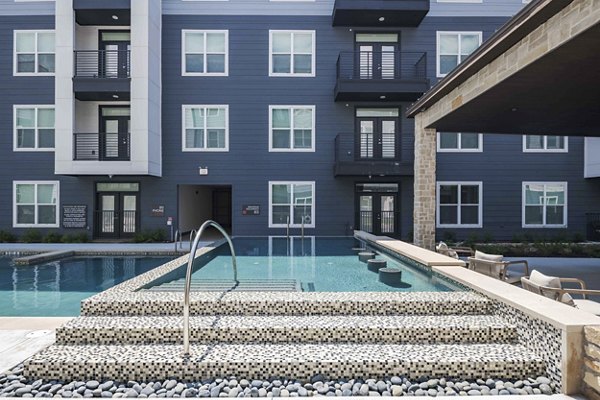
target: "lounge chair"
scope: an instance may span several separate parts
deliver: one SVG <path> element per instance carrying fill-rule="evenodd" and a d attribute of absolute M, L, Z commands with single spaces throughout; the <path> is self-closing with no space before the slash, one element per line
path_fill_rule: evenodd
<path fill-rule="evenodd" d="M 474 252 L 472 248 L 468 247 L 449 247 L 445 242 L 441 241 L 436 247 L 436 251 L 441 254 L 457 259 L 461 257 L 466 257 L 473 256 Z"/>
<path fill-rule="evenodd" d="M 577 308 L 595 315 L 600 315 L 600 303 L 587 299 L 587 295 L 595 295 L 600 296 L 600 290 L 589 290 L 583 280 L 576 278 L 563 278 L 545 275 L 536 270 L 532 270 L 530 277 L 521 277 L 522 288 Z M 563 288 L 562 283 L 576 283 L 580 288 Z M 571 294 L 581 295 L 583 299 L 574 299 Z"/>
<path fill-rule="evenodd" d="M 496 255 L 484 253 L 479 251 L 475 251 L 475 255 L 468 258 L 469 263 L 468 268 L 472 270 L 495 278 L 511 284 L 516 284 L 520 282 L 522 276 L 529 276 L 529 269 L 528 262 L 524 260 L 504 261 L 502 255 Z M 512 271 L 514 266 L 520 266 L 523 273 L 519 273 Z"/>

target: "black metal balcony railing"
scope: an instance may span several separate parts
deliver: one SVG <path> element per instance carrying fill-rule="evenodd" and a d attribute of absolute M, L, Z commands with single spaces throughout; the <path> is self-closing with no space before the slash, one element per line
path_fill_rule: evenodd
<path fill-rule="evenodd" d="M 427 60 L 426 53 L 418 52 L 380 51 L 376 52 L 370 51 L 357 51 L 353 52 L 341 52 L 337 61 L 337 79 L 348 80 L 413 80 L 426 79 L 427 75 Z"/>
<path fill-rule="evenodd" d="M 74 52 L 74 65 L 75 77 L 84 78 L 99 78 L 122 79 L 130 77 L 130 50 L 78 50 Z"/>
<path fill-rule="evenodd" d="M 74 152 L 73 159 L 77 161 L 130 161 L 130 133 L 74 133 Z"/>
<path fill-rule="evenodd" d="M 371 211 L 359 211 L 357 214 L 357 225 L 358 229 L 366 232 L 378 234 L 392 234 L 397 232 L 399 227 L 397 222 L 400 213 L 396 211 L 381 211 L 377 212 Z"/>

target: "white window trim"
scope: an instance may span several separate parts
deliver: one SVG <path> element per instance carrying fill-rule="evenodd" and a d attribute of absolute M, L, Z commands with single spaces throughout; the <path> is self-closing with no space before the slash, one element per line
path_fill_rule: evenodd
<path fill-rule="evenodd" d="M 17 53 L 16 49 L 17 45 L 17 33 L 26 33 L 31 32 L 36 33 L 35 45 L 36 47 L 35 55 L 36 65 L 37 70 L 37 61 L 38 53 L 37 48 L 38 44 L 37 33 L 42 32 L 51 32 L 55 33 L 55 29 L 40 29 L 38 30 L 13 30 L 13 76 L 55 76 L 55 72 L 18 72 L 17 68 L 18 64 L 17 59 Z M 54 54 L 56 60 L 56 48 L 53 54 Z"/>
<path fill-rule="evenodd" d="M 60 181 L 46 181 L 40 180 L 38 181 L 13 181 L 13 228 L 60 228 Z M 37 184 L 51 184 L 56 185 L 57 194 L 56 199 L 56 224 L 17 224 L 17 185 L 23 184 L 32 184 L 36 185 L 35 187 L 34 196 L 36 196 L 35 207 L 36 207 L 35 214 L 37 220 Z"/>
<path fill-rule="evenodd" d="M 182 152 L 229 152 L 229 105 L 209 104 L 205 104 L 203 105 L 182 105 Z M 192 109 L 195 108 L 224 108 L 226 113 L 225 118 L 225 148 L 186 148 L 186 135 L 185 114 L 187 109 Z M 206 130 L 205 132 L 205 138 L 207 137 Z"/>
<path fill-rule="evenodd" d="M 316 202 L 315 181 L 269 181 L 268 184 L 269 186 L 268 191 L 269 201 L 268 220 L 269 228 L 284 228 L 288 226 L 285 224 L 273 224 L 272 205 L 272 189 L 274 185 L 311 185 L 312 189 L 312 196 L 311 219 L 311 223 L 303 226 L 306 228 L 315 228 L 315 214 Z M 290 227 L 299 228 L 302 226 L 301 224 L 293 224 L 290 220 Z M 293 211 L 292 207 L 290 207 L 290 211 Z M 293 200 L 293 194 L 291 194 L 292 198 Z"/>
<path fill-rule="evenodd" d="M 19 105 L 13 105 L 13 152 L 54 152 L 56 148 L 38 148 L 38 136 L 37 115 L 37 109 L 55 109 L 55 105 L 32 105 L 23 104 Z M 23 108 L 32 108 L 36 109 L 36 126 L 34 127 L 35 131 L 35 141 L 36 147 L 32 148 L 19 148 L 17 145 L 18 141 L 17 128 L 17 110 Z M 55 131 L 55 141 L 56 139 L 56 129 Z M 56 114 L 55 117 L 56 120 Z"/>
<path fill-rule="evenodd" d="M 482 181 L 441 181 L 436 183 L 436 228 L 456 228 L 460 229 L 465 228 L 483 228 L 483 185 Z M 478 224 L 440 224 L 440 186 L 446 186 L 448 185 L 455 185 L 459 186 L 463 185 L 468 186 L 478 186 L 479 196 L 478 218 L 479 222 Z M 459 222 L 461 219 L 461 212 L 460 189 L 458 195 L 457 214 Z"/>
<path fill-rule="evenodd" d="M 479 39 L 479 43 L 478 47 L 480 47 L 482 43 L 482 31 L 436 31 L 436 76 L 440 78 L 445 76 L 448 74 L 440 74 L 440 36 L 444 34 L 454 34 L 459 35 L 468 34 L 470 35 L 477 34 Z M 460 55 L 460 39 L 459 41 L 459 57 Z"/>
<path fill-rule="evenodd" d="M 531 181 L 522 182 L 522 228 L 564 228 L 568 227 L 568 182 Z M 544 185 L 544 196 L 545 198 L 546 186 L 549 185 L 562 185 L 564 188 L 564 197 L 565 197 L 563 213 L 563 218 L 564 224 L 526 224 L 525 217 L 526 197 L 525 193 L 527 193 L 525 189 L 526 185 Z M 543 208 L 543 221 L 546 221 L 546 206 L 544 203 Z"/>
<path fill-rule="evenodd" d="M 229 30 L 205 30 L 187 29 L 183 29 L 181 36 L 181 72 L 182 76 L 229 76 Z M 186 33 L 204 33 L 205 40 L 204 47 L 205 51 L 204 56 L 206 60 L 206 33 L 225 33 L 225 49 L 224 72 L 186 72 L 186 53 L 185 42 Z M 229 1 L 227 0 L 215 0 L 218 1 Z M 206 61 L 204 64 L 206 69 Z M 201 0 L 206 1 L 208 0 Z"/>
<path fill-rule="evenodd" d="M 268 118 L 269 126 L 269 152 L 315 152 L 315 143 L 316 135 L 315 131 L 316 125 L 316 106 L 312 105 L 269 105 L 269 114 Z M 293 113 L 292 111 L 290 117 L 291 129 L 291 137 L 290 148 L 285 149 L 279 148 L 273 148 L 273 134 L 272 117 L 273 109 L 289 109 L 290 111 L 294 109 L 308 109 L 312 110 L 311 144 L 311 148 L 303 149 L 304 148 L 296 149 L 293 146 Z"/>
<path fill-rule="evenodd" d="M 544 136 L 544 149 L 528 149 L 526 146 L 527 142 L 526 138 L 531 135 L 523 135 L 522 142 L 522 151 L 525 153 L 568 153 L 568 136 L 564 136 L 564 141 L 565 145 L 564 149 L 547 149 L 547 136 L 560 136 L 562 135 L 532 135 L 535 136 Z"/>
<path fill-rule="evenodd" d="M 269 59 L 268 63 L 269 73 L 269 77 L 316 77 L 316 30 L 269 30 Z M 312 42 L 311 73 L 274 73 L 272 69 L 273 67 L 273 33 L 310 33 L 312 36 Z M 291 51 L 293 51 L 293 41 L 291 45 L 292 46 Z M 293 60 L 293 52 L 292 55 Z"/>
<path fill-rule="evenodd" d="M 474 149 L 461 149 L 461 138 L 462 132 L 457 132 L 458 136 L 458 142 L 457 140 L 458 148 L 453 149 L 441 148 L 441 134 L 446 132 L 437 132 L 437 152 L 440 153 L 472 153 L 483 152 L 483 134 L 479 133 L 478 136 L 478 148 Z"/>

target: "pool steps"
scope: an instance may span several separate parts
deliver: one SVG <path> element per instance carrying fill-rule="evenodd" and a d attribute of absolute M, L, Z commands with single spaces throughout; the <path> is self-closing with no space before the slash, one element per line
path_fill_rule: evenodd
<path fill-rule="evenodd" d="M 191 291 L 216 292 L 239 291 L 245 292 L 260 291 L 267 291 L 298 292 L 302 291 L 301 284 L 298 280 L 292 279 L 274 279 L 270 280 L 258 279 L 242 279 L 237 281 L 229 280 L 206 279 L 199 281 L 191 281 Z M 142 291 L 151 292 L 173 292 L 182 293 L 185 283 L 184 279 L 171 281 L 144 289 Z"/>
<path fill-rule="evenodd" d="M 75 252 L 74 251 L 60 250 L 58 251 L 48 252 L 20 257 L 14 259 L 14 263 L 17 265 L 32 265 L 52 261 L 74 256 Z"/>
<path fill-rule="evenodd" d="M 292 377 L 305 381 L 319 372 L 331 379 L 380 377 L 402 375 L 414 379 L 421 376 L 450 377 L 472 379 L 492 377 L 511 379 L 542 375 L 544 368 L 544 361 L 522 345 L 488 344 L 456 345 L 374 344 L 247 344 L 243 345 L 229 344 L 205 345 L 192 344 L 190 360 L 182 358 L 181 345 L 75 346 L 53 346 L 27 361 L 25 374 L 33 379 L 38 378 L 72 380 L 105 379 L 145 381 L 163 380 L 168 377 L 176 377 L 189 380 L 231 376 L 243 377 L 249 379 L 267 379 L 273 377 Z"/>
<path fill-rule="evenodd" d="M 433 316 L 400 315 L 396 316 L 210 316 L 191 318 L 191 341 L 197 343 L 385 343 L 389 344 L 410 343 L 417 344 L 450 343 L 513 343 L 516 339 L 516 327 L 492 315 L 450 316 Z M 175 316 L 145 317 L 78 317 L 56 330 L 57 344 L 66 345 L 99 344 L 108 345 L 180 343 L 182 335 L 182 318 Z"/>

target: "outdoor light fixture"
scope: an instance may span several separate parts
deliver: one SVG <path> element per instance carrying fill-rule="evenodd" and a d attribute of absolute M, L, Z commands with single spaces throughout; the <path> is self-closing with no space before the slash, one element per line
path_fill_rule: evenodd
<path fill-rule="evenodd" d="M 386 99 L 386 96 L 384 95 L 379 96 L 380 99 Z"/>
<path fill-rule="evenodd" d="M 518 108 L 514 107 L 510 110 L 513 112 L 515 112 L 519 109 Z"/>
<path fill-rule="evenodd" d="M 385 17 L 383 16 L 382 16 L 378 18 L 379 22 L 381 22 L 385 21 Z"/>
<path fill-rule="evenodd" d="M 117 20 L 120 18 L 118 16 L 113 14 L 112 16 L 111 16 L 113 20 Z"/>
<path fill-rule="evenodd" d="M 199 167 L 199 175 L 206 176 L 204 175 L 208 175 L 208 167 Z"/>
<path fill-rule="evenodd" d="M 111 96 L 115 99 L 118 99 L 119 97 L 119 95 L 115 94 L 114 94 Z"/>

